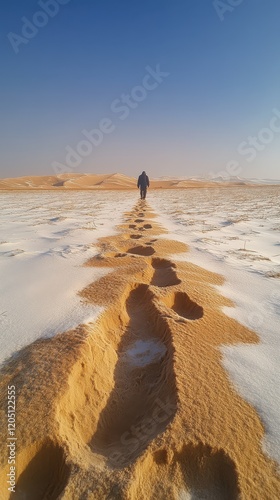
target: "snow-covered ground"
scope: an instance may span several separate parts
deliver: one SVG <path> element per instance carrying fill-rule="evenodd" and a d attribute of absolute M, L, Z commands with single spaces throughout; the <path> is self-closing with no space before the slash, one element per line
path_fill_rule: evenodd
<path fill-rule="evenodd" d="M 280 365 L 279 361 L 280 329 L 280 187 L 253 187 L 152 191 L 148 193 L 148 202 L 159 215 L 158 220 L 169 231 L 169 235 L 164 234 L 163 238 L 177 239 L 190 245 L 190 252 L 175 256 L 176 259 L 188 260 L 225 276 L 225 284 L 219 288 L 222 294 L 232 299 L 236 308 L 225 308 L 225 312 L 258 333 L 261 343 L 254 345 L 223 346 L 224 364 L 238 390 L 257 410 L 266 428 L 265 450 L 280 463 Z M 0 292 L 1 296 L 0 319 L 0 362 L 37 338 L 54 335 L 82 323 L 93 322 L 102 309 L 84 303 L 77 293 L 90 283 L 110 271 L 82 266 L 85 261 L 97 252 L 95 244 L 99 237 L 113 234 L 125 211 L 131 210 L 137 200 L 138 192 L 63 192 L 4 192 L 0 194 L 1 225 L 0 234 Z M 137 344 L 131 352 L 132 358 L 146 353 Z"/>
<path fill-rule="evenodd" d="M 176 233 L 186 235 L 193 248 L 204 252 L 232 265 L 268 276 L 280 275 L 280 187 L 242 188 L 231 188 L 176 190 L 151 192 L 149 198 L 156 210 L 176 223 Z"/>
<path fill-rule="evenodd" d="M 136 194 L 127 192 L 101 193 L 78 192 L 60 193 L 46 192 L 33 193 L 29 192 L 4 192 L 0 194 L 1 225 L 0 230 L 0 292 L 1 296 L 0 309 L 0 362 L 37 338 L 49 336 L 65 331 L 82 323 L 88 323 L 96 318 L 102 309 L 84 303 L 77 293 L 90 283 L 109 271 L 82 266 L 87 259 L 98 252 L 94 244 L 100 236 L 114 234 L 115 226 L 121 221 L 124 211 L 131 209 L 136 200 Z"/>
<path fill-rule="evenodd" d="M 223 308 L 227 314 L 258 333 L 260 340 L 259 344 L 249 345 L 224 346 L 222 350 L 224 357 L 224 365 L 239 392 L 256 408 L 265 426 L 266 434 L 264 448 L 269 455 L 280 463 L 280 299 L 280 187 L 235 188 L 199 189 L 150 192 L 148 201 L 159 215 L 158 220 L 169 232 L 168 237 L 187 243 L 191 251 L 174 258 L 189 261 L 222 275 L 226 278 L 224 286 L 218 287 L 222 294 L 230 298 L 236 304 L 235 308 Z"/>

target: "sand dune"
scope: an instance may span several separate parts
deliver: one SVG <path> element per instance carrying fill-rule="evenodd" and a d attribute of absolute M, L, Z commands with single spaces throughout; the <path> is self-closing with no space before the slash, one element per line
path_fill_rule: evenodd
<path fill-rule="evenodd" d="M 0 182 L 0 188 L 3 189 L 80 189 L 102 189 L 121 188 L 125 189 L 130 187 L 133 183 L 135 186 L 135 180 L 120 174 L 103 174 L 99 175 L 91 174 L 61 174 L 63 175 L 51 176 L 31 176 L 16 178 L 2 179 Z"/>
<path fill-rule="evenodd" d="M 234 389 L 222 365 L 219 346 L 236 343 L 258 343 L 257 335 L 223 313 L 221 307 L 234 305 L 219 294 L 215 286 L 224 282 L 221 277 L 189 263 L 177 261 L 169 256 L 188 250 L 183 243 L 156 238 L 165 231 L 156 223 L 147 203 L 139 201 L 119 228 L 119 234 L 99 240 L 100 253 L 88 261 L 87 266 L 109 268 L 109 273 L 80 292 L 82 301 L 107 306 L 96 323 L 78 328 L 49 339 L 40 340 L 25 348 L 1 370 L 1 427 L 0 444 L 1 454 L 0 485 L 5 484 L 7 471 L 6 448 L 6 387 L 11 384 L 17 388 L 17 498 L 40 499 L 75 498 L 100 499 L 156 500 L 191 498 L 216 500 L 278 499 L 280 481 L 275 463 L 263 453 L 261 444 L 264 430 L 258 414 Z M 8 499 L 7 491 L 3 490 L 1 499 Z"/>
<path fill-rule="evenodd" d="M 0 179 L 0 190 L 38 190 L 94 189 L 114 190 L 123 189 L 136 189 L 137 179 L 132 177 L 117 173 L 113 174 L 69 174 L 71 173 L 54 176 L 28 176 L 24 177 Z M 209 188 L 218 186 L 216 182 L 197 180 L 189 180 L 171 179 L 155 180 L 151 179 L 151 189 L 177 189 L 190 188 L 205 187 Z M 240 184 L 237 182 L 225 183 L 224 186 L 232 186 Z"/>

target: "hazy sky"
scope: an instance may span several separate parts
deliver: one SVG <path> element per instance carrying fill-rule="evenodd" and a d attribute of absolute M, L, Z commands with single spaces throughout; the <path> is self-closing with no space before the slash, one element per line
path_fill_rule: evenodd
<path fill-rule="evenodd" d="M 164 175 L 239 175 L 245 177 L 280 178 L 280 0 L 118 0 L 11 0 L 0 4 L 2 12 L 0 23 L 1 35 L 1 177 L 25 175 L 50 175 L 61 172 L 122 173 L 136 177 L 144 168 L 152 177 Z"/>

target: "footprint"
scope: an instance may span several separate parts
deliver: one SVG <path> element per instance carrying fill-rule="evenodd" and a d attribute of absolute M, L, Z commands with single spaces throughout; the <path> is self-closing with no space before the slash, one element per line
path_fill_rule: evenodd
<path fill-rule="evenodd" d="M 57 445 L 51 442 L 46 442 L 28 464 L 26 468 L 19 477 L 16 487 L 17 491 L 17 498 L 32 500 L 56 500 L 62 492 L 66 486 L 70 475 L 70 468 L 65 462 L 65 458 L 63 450 Z"/>
<path fill-rule="evenodd" d="M 168 498 L 177 498 L 183 500 L 236 500 L 240 499 L 240 492 L 238 484 L 238 477 L 235 464 L 231 458 L 221 449 L 215 449 L 210 446 L 201 443 L 196 445 L 191 443 L 184 446 L 178 451 L 171 452 L 164 448 L 158 450 L 151 455 L 148 455 L 140 467 L 146 471 L 146 482 L 139 481 L 136 474 L 140 472 L 136 468 L 135 482 L 132 486 L 134 494 L 136 498 L 144 498 L 147 490 L 147 485 L 149 485 L 149 498 L 155 498 L 159 499 Z M 174 482 L 174 471 L 179 469 L 180 467 L 182 474 L 181 485 L 179 480 L 176 485 L 179 490 L 176 496 L 174 490 L 170 491 L 170 496 L 162 493 L 167 491 Z M 158 480 L 159 476 L 161 479 L 160 483 Z"/>
<path fill-rule="evenodd" d="M 135 219 L 134 222 L 136 223 L 140 223 L 144 222 L 144 219 Z"/>
<path fill-rule="evenodd" d="M 127 253 L 138 254 L 136 255 L 146 256 L 150 256 L 154 254 L 155 252 L 155 250 L 151 247 L 144 246 L 138 245 L 140 246 L 133 247 L 127 250 Z"/>
<path fill-rule="evenodd" d="M 146 224 L 142 227 L 144 227 L 144 229 L 151 229 L 152 227 L 152 225 L 150 224 Z"/>
<path fill-rule="evenodd" d="M 222 450 L 216 450 L 209 446 L 202 443 L 196 446 L 191 444 L 184 446 L 182 451 L 175 457 L 181 465 L 184 480 L 189 491 L 191 491 L 191 498 L 197 499 L 222 500 L 237 500 L 239 497 L 238 481 L 236 468 L 234 463 L 226 453 Z"/>
<path fill-rule="evenodd" d="M 172 294 L 167 296 L 162 299 L 166 306 L 170 308 L 174 311 L 180 316 L 187 319 L 192 320 L 196 320 L 202 318 L 204 313 L 203 307 L 199 305 L 195 302 L 191 300 L 187 293 L 183 292 L 173 292 Z"/>
<path fill-rule="evenodd" d="M 142 235 L 136 235 L 138 234 L 132 235 L 134 234 L 130 235 L 130 238 L 133 239 L 138 239 L 142 238 Z"/>
<path fill-rule="evenodd" d="M 178 277 L 174 269 L 176 265 L 170 261 L 166 259 L 160 258 L 152 258 L 152 266 L 154 269 L 154 273 L 151 281 L 151 285 L 154 285 L 160 287 L 166 287 L 176 285 L 182 282 Z"/>
<path fill-rule="evenodd" d="M 114 387 L 103 410 L 100 415 L 96 431 L 89 445 L 93 452 L 105 455 L 111 467 L 121 468 L 133 462 L 156 436 L 162 433 L 173 418 L 177 409 L 177 395 L 173 363 L 171 337 L 168 327 L 153 301 L 154 296 L 147 285 L 141 284 L 131 290 L 125 303 L 127 322 L 120 333 L 121 341 L 118 347 L 118 359 L 114 373 Z"/>
<path fill-rule="evenodd" d="M 128 227 L 131 229 L 134 229 L 138 226 L 135 224 L 130 224 Z"/>

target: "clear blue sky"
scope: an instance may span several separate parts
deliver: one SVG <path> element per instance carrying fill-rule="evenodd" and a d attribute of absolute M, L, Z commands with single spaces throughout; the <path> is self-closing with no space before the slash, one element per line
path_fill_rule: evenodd
<path fill-rule="evenodd" d="M 51 2 L 52 16 L 38 14 L 47 0 L 12 0 L 2 3 L 1 32 L 1 177 L 25 175 L 53 175 L 53 165 L 61 164 L 56 171 L 103 173 L 118 172 L 134 176 L 144 169 L 153 177 L 164 175 L 218 175 L 222 172 L 236 173 L 244 177 L 280 178 L 280 0 L 241 0 L 236 7 L 228 7 L 238 0 L 226 0 L 219 5 L 228 6 L 224 13 L 213 5 L 211 0 L 60 0 L 66 5 Z M 90 144 L 92 151 L 76 158 L 77 163 L 68 164 L 66 146 L 76 150 L 86 138 L 81 131 L 100 128 L 100 121 L 107 118 L 107 133 L 99 132 L 99 143 Z M 161 83 L 149 76 L 149 89 L 142 88 L 148 65 L 154 71 L 158 63 L 165 74 Z M 119 104 L 129 94 L 130 104 Z M 27 29 L 23 17 L 35 26 Z M 232 159 L 236 162 L 230 171 L 227 166 Z M 32 22 L 45 25 L 37 28 Z"/>

